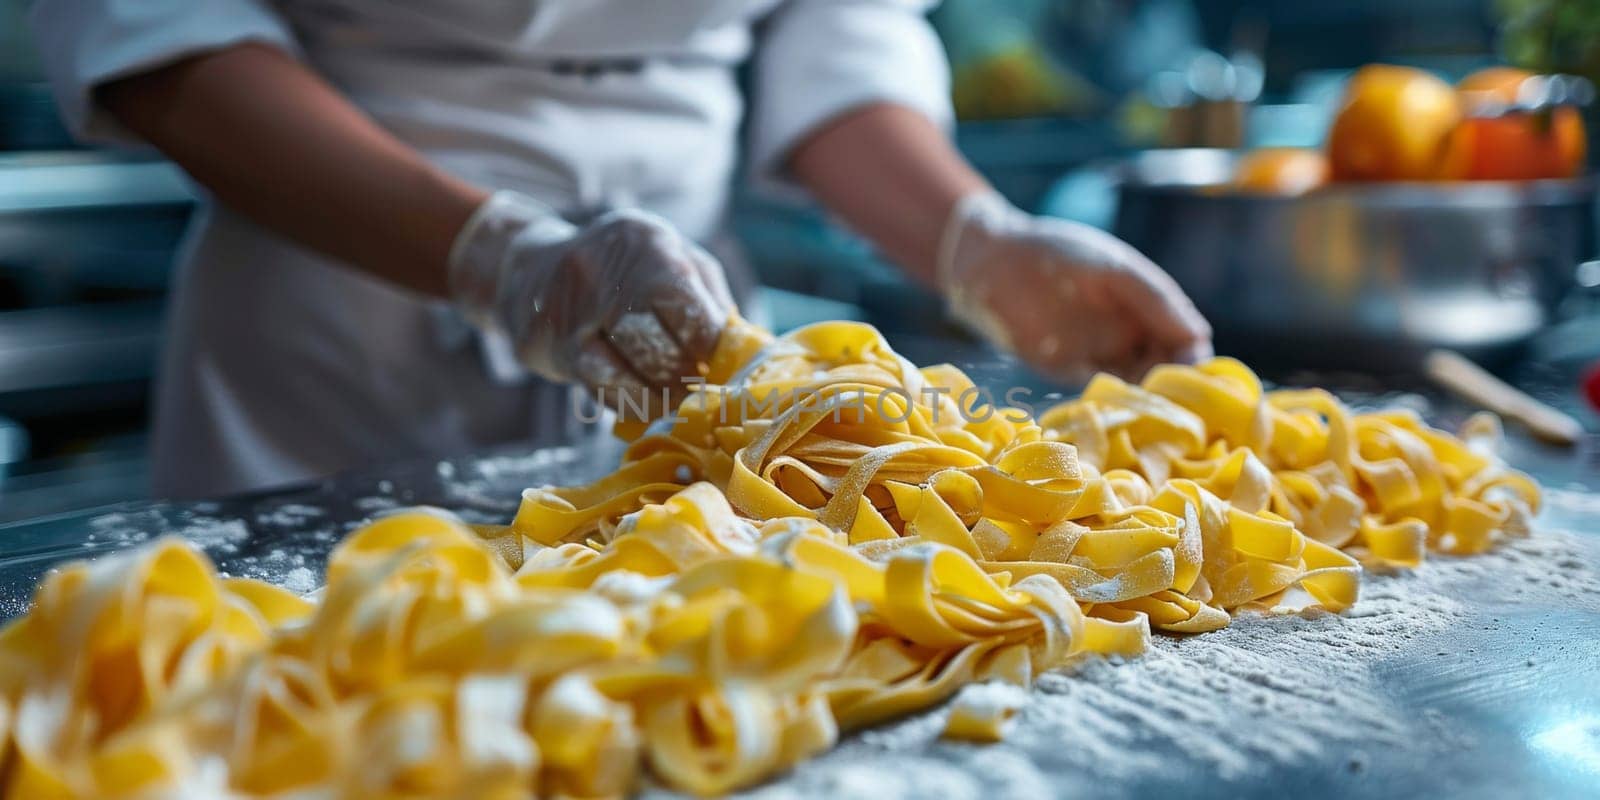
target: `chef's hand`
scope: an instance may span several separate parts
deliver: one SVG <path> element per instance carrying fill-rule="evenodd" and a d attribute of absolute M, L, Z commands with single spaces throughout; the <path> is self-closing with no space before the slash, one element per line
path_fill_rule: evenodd
<path fill-rule="evenodd" d="M 1071 221 L 1028 215 L 991 191 L 970 195 L 958 203 L 945 229 L 938 255 L 938 280 L 955 315 L 994 344 L 1013 351 L 1042 373 L 1069 380 L 1081 380 L 1098 369 L 1136 381 L 1153 365 L 1165 362 L 1196 362 L 1212 355 L 1209 325 L 1172 278 L 1128 244 L 1100 230 Z"/>
<path fill-rule="evenodd" d="M 458 236 L 449 258 L 450 292 L 477 323 L 507 332 L 521 361 L 534 373 L 555 381 L 579 381 L 592 390 L 606 389 L 606 399 L 613 404 L 618 390 L 637 394 L 666 387 L 675 398 L 685 391 L 681 378 L 701 374 L 734 307 L 720 264 L 661 218 L 638 210 L 609 212 L 580 229 L 526 196 L 502 190 L 486 201 Z"/>

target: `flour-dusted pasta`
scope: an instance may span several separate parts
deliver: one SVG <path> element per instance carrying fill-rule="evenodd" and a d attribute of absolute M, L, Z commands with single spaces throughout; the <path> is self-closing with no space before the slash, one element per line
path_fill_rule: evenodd
<path fill-rule="evenodd" d="M 617 474 L 585 487 L 529 489 L 512 529 L 545 544 L 613 536 L 627 513 L 696 479 L 721 487 L 737 514 L 748 519 L 811 518 L 873 557 L 926 541 L 958 549 L 988 572 L 1012 581 L 1042 575 L 1062 584 L 1091 617 L 1124 623 L 1142 614 L 1163 631 L 1198 632 L 1226 626 L 1230 610 L 1243 606 L 1343 609 L 1356 600 L 1358 559 L 1338 549 L 1350 540 L 1326 534 L 1340 509 L 1359 520 L 1363 501 L 1356 491 L 1306 478 L 1324 497 L 1314 518 L 1273 501 L 1296 476 L 1280 479 L 1266 465 L 1278 417 L 1305 438 L 1317 433 L 1311 413 L 1274 412 L 1254 375 L 1236 362 L 1220 358 L 1200 367 L 1159 367 L 1143 389 L 1100 375 L 1078 401 L 1047 411 L 1039 422 L 1017 409 L 988 407 L 967 377 L 949 365 L 918 369 L 893 352 L 871 326 L 843 322 L 812 325 L 775 340 L 738 327 L 729 349 L 749 355 L 714 365 L 707 389 L 684 403 L 670 428 L 635 440 Z M 1377 523 L 1405 528 L 1415 522 L 1368 516 Z M 1304 464 L 1306 476 L 1338 465 Z M 1342 431 L 1338 418 L 1322 425 Z"/>
<path fill-rule="evenodd" d="M 1402 414 L 1354 415 L 1322 391 L 1269 392 L 1237 361 L 1157 369 L 1138 387 L 1101 375 L 1082 396 L 1039 417 L 987 405 L 965 376 L 950 366 L 915 369 L 864 324 L 824 323 L 777 338 L 737 322 L 710 365 L 707 383 L 671 419 L 626 430 L 635 437 L 618 472 L 587 486 L 530 488 L 510 525 L 468 527 L 444 512 L 416 510 L 384 518 L 352 534 L 334 553 L 316 603 L 260 583 L 221 578 L 193 548 L 174 540 L 52 573 L 39 587 L 32 610 L 0 632 L 0 731 L 6 797 L 284 797 L 307 798 L 611 796 L 629 793 L 645 774 L 682 791 L 712 795 L 751 784 L 831 747 L 842 733 L 951 699 L 946 735 L 983 741 L 1003 737 L 1035 676 L 1084 654 L 1138 655 L 1153 629 L 1197 633 L 1226 626 L 1237 609 L 1345 608 L 1356 600 L 1361 561 L 1416 564 L 1427 547 L 1473 553 L 1525 530 L 1538 489 L 1479 445 L 1498 431 L 1480 420 L 1464 442 Z"/>
<path fill-rule="evenodd" d="M 1156 485 L 1192 478 L 1239 509 L 1268 511 L 1287 520 L 1311 539 L 1392 566 L 1416 566 L 1429 547 L 1455 554 L 1481 553 L 1504 535 L 1525 535 L 1539 500 L 1538 488 L 1529 477 L 1506 467 L 1492 452 L 1501 432 L 1493 417 L 1479 416 L 1469 422 L 1460 439 L 1431 428 L 1409 410 L 1355 415 L 1322 389 L 1263 392 L 1257 377 L 1236 360 L 1216 359 L 1198 367 L 1160 366 L 1136 388 L 1108 375 L 1098 375 L 1079 398 L 1046 411 L 1039 418 L 1050 439 L 1074 442 L 1080 458 L 1104 470 L 1129 469 Z"/>

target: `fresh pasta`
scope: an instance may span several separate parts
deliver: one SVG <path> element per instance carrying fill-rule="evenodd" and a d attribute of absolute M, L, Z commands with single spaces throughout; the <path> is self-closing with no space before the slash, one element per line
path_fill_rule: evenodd
<path fill-rule="evenodd" d="M 1153 630 L 1193 634 L 1225 627 L 1239 610 L 1344 609 L 1356 601 L 1362 563 L 1414 566 L 1429 548 L 1469 554 L 1526 531 L 1538 488 L 1492 456 L 1493 422 L 1479 420 L 1458 440 L 1402 413 L 1354 414 L 1324 391 L 1268 391 L 1237 361 L 1159 367 L 1137 386 L 1099 375 L 1081 396 L 1038 416 L 985 404 L 965 375 L 948 365 L 916 369 L 866 325 L 824 322 L 777 338 L 737 321 L 709 366 L 706 383 L 667 420 L 619 428 L 634 437 L 617 472 L 586 486 L 530 488 L 510 525 L 469 527 L 442 511 L 412 510 L 383 518 L 352 534 L 331 555 L 324 588 L 314 602 L 258 582 L 224 578 L 193 548 L 176 540 L 57 571 L 41 582 L 31 610 L 0 633 L 0 724 L 7 798 L 269 797 L 326 798 L 620 796 L 647 779 L 705 796 L 752 784 L 830 748 L 842 733 L 953 699 L 945 735 L 984 742 L 1003 737 L 1035 676 L 1086 654 L 1138 655 Z"/>

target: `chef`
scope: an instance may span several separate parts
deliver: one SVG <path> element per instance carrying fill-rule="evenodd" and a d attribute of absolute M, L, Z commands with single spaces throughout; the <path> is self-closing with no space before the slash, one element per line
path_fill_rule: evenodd
<path fill-rule="evenodd" d="M 564 429 L 571 383 L 623 391 L 676 386 L 708 358 L 735 303 L 724 269 L 706 248 L 723 221 L 747 103 L 734 69 L 753 58 L 744 158 L 754 179 L 816 200 L 915 277 L 942 292 L 957 316 L 1044 372 L 1071 378 L 1097 368 L 1135 375 L 1154 362 L 1197 359 L 1209 353 L 1209 328 L 1171 279 L 1129 246 L 1094 229 L 1022 213 L 988 187 L 950 144 L 947 66 L 921 0 L 170 0 L 38 0 L 32 12 L 39 45 L 67 122 L 85 140 L 152 145 L 187 171 L 210 197 L 183 250 L 159 377 L 153 453 L 156 492 L 166 496 L 209 496 L 298 482 L 366 462 L 448 454 L 518 438 L 547 443 Z"/>

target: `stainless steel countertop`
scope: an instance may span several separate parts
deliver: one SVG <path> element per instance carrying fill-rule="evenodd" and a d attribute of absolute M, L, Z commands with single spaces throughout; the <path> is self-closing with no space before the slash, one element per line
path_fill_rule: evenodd
<path fill-rule="evenodd" d="M 1600 594 L 1585 602 L 1544 603 L 1462 596 L 1458 628 L 1410 642 L 1379 666 L 1379 673 L 1398 713 L 1436 718 L 1450 740 L 1364 753 L 1359 764 L 1338 750 L 1237 775 L 1223 775 L 1207 764 L 1173 752 L 1167 770 L 1113 783 L 1088 775 L 1052 774 L 1052 785 L 1071 795 L 1132 797 L 1173 794 L 1199 797 L 1338 796 L 1600 797 Z M 515 447 L 453 459 L 410 463 L 357 472 L 299 489 L 208 503 L 138 503 L 0 527 L 0 617 L 22 613 L 40 573 L 64 560 L 104 554 L 162 535 L 181 535 L 203 543 L 223 570 L 306 588 L 338 538 L 377 511 L 399 505 L 428 504 L 454 509 L 474 521 L 506 520 L 514 511 L 521 488 L 545 483 L 568 484 L 596 478 L 612 469 L 621 447 L 606 439 L 580 446 L 532 451 Z M 1594 538 L 1600 552 L 1600 454 L 1600 435 L 1590 435 L 1571 451 L 1539 446 L 1512 430 L 1506 455 L 1513 464 L 1583 503 L 1566 503 L 1541 515 L 1540 527 L 1568 529 Z M 1431 418 L 1450 426 L 1467 410 L 1427 393 L 1375 397 L 1358 391 L 1347 395 L 1358 403 L 1398 400 L 1427 406 Z M 1540 744 L 1536 734 L 1553 719 L 1588 720 L 1558 752 Z M 1018 377 L 1010 367 L 977 354 L 976 379 L 990 386 L 1009 385 Z M 897 342 L 914 360 L 952 351 L 935 342 Z M 1036 754 L 1041 769 L 1050 769 L 1047 754 Z"/>

